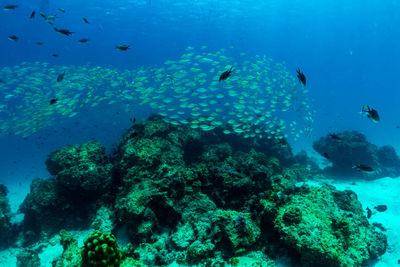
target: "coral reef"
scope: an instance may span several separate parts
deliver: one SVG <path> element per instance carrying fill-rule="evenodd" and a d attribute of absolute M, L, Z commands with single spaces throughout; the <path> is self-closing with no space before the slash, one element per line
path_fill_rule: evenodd
<path fill-rule="evenodd" d="M 109 157 L 104 153 L 104 149 L 97 141 L 78 146 L 67 146 L 52 153 L 47 161 L 47 166 L 53 177 L 46 180 L 36 180 L 32 183 L 31 192 L 21 207 L 25 214 L 24 225 L 24 234 L 32 231 L 42 235 L 66 227 L 74 229 L 86 222 L 85 226 L 97 230 L 86 240 L 84 248 L 79 248 L 76 241 L 65 231 L 60 232 L 64 253 L 54 262 L 54 266 L 77 266 L 98 264 L 119 266 L 164 266 L 175 262 L 180 265 L 239 266 L 243 262 L 251 262 L 255 266 L 275 266 L 274 257 L 289 255 L 294 259 L 312 266 L 323 264 L 327 266 L 358 266 L 386 252 L 386 236 L 375 231 L 364 216 L 360 205 L 354 193 L 346 191 L 342 192 L 327 186 L 320 188 L 298 187 L 296 183 L 311 177 L 316 169 L 297 163 L 289 146 L 266 138 L 246 139 L 237 135 L 225 135 L 220 128 L 210 131 L 203 131 L 186 126 L 167 123 L 159 116 L 153 116 L 148 120 L 134 125 L 128 129 Z M 120 237 L 128 243 L 121 249 L 115 244 Z"/>
<path fill-rule="evenodd" d="M 325 168 L 325 172 L 334 176 L 351 177 L 361 177 L 371 179 L 385 177 L 396 177 L 400 176 L 400 159 L 397 155 L 393 147 L 389 146 L 384 146 L 379 148 L 367 141 L 366 136 L 356 131 L 344 131 L 335 135 L 339 137 L 339 139 L 330 137 L 332 136 L 323 137 L 313 143 L 313 148 L 320 154 L 327 158 L 333 165 Z M 372 168 L 374 172 L 363 172 L 351 167 L 356 164 L 362 164 Z"/>
<path fill-rule="evenodd" d="M 2 248 L 6 247 L 11 244 L 14 238 L 15 230 L 13 226 L 10 221 L 10 217 L 9 215 L 10 211 L 10 207 L 7 198 L 8 190 L 6 186 L 2 184 L 0 184 L 0 248 Z"/>

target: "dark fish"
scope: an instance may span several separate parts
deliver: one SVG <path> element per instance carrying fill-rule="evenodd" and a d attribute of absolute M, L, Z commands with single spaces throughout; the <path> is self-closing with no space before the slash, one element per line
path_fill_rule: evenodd
<path fill-rule="evenodd" d="M 33 19 L 35 16 L 36 12 L 37 11 L 33 10 L 30 16 L 30 19 Z"/>
<path fill-rule="evenodd" d="M 371 208 L 370 210 L 368 206 L 366 209 L 367 213 L 367 218 L 370 219 L 372 215 L 372 213 Z"/>
<path fill-rule="evenodd" d="M 79 40 L 78 41 L 78 42 L 83 43 L 89 42 L 87 41 L 90 39 L 84 38 Z"/>
<path fill-rule="evenodd" d="M 366 172 L 371 172 L 375 171 L 370 167 L 362 164 L 354 164 L 352 168 L 358 169 L 358 170 Z"/>
<path fill-rule="evenodd" d="M 54 30 L 64 35 L 67 35 L 68 36 L 74 33 L 75 32 L 72 32 L 66 29 L 58 29 L 55 27 L 54 26 Z"/>
<path fill-rule="evenodd" d="M 321 155 L 327 159 L 330 159 L 329 155 L 325 152 Z"/>
<path fill-rule="evenodd" d="M 129 120 L 133 123 L 137 122 L 136 121 L 136 118 L 134 118 L 136 117 L 132 118 Z"/>
<path fill-rule="evenodd" d="M 371 109 L 368 105 L 364 105 L 361 112 L 362 115 L 365 115 L 374 122 L 376 123 L 380 121 L 380 118 L 378 113 L 375 109 Z"/>
<path fill-rule="evenodd" d="M 226 80 L 231 74 L 233 70 L 233 67 L 231 67 L 230 70 L 224 72 L 220 75 L 219 80 L 220 81 Z"/>
<path fill-rule="evenodd" d="M 65 70 L 63 73 L 59 74 L 57 78 L 57 82 L 61 82 L 63 79 L 65 75 Z"/>
<path fill-rule="evenodd" d="M 373 208 L 375 209 L 379 212 L 383 212 L 387 210 L 387 206 L 385 205 L 379 205 Z"/>
<path fill-rule="evenodd" d="M 8 39 L 14 41 L 20 40 L 18 39 L 20 38 L 14 35 L 10 36 L 9 35 Z"/>
<path fill-rule="evenodd" d="M 125 51 L 129 49 L 130 49 L 130 45 L 119 45 L 115 47 L 117 48 L 116 49 L 120 50 L 121 51 Z"/>
<path fill-rule="evenodd" d="M 56 54 L 52 54 L 53 57 L 58 57 L 60 55 Z"/>
<path fill-rule="evenodd" d="M 55 98 L 50 100 L 50 105 L 51 105 L 55 104 L 58 100 L 58 98 Z"/>
<path fill-rule="evenodd" d="M 47 19 L 47 17 L 44 13 L 40 12 L 39 13 L 39 14 L 42 18 Z"/>
<path fill-rule="evenodd" d="M 38 45 L 43 45 L 44 43 L 40 41 L 35 43 Z"/>
<path fill-rule="evenodd" d="M 133 132 L 133 133 L 129 135 L 129 139 L 130 139 L 134 138 L 138 136 L 138 133 L 137 132 Z"/>
<path fill-rule="evenodd" d="M 88 24 L 90 24 L 88 20 L 84 17 L 82 17 L 83 21 Z"/>
<path fill-rule="evenodd" d="M 283 139 L 279 139 L 278 142 L 278 144 L 282 146 L 283 147 L 287 147 L 288 146 L 288 142 L 287 141 Z"/>
<path fill-rule="evenodd" d="M 67 12 L 66 11 L 66 10 L 62 8 L 58 8 L 59 11 L 63 13 Z"/>
<path fill-rule="evenodd" d="M 371 224 L 376 227 L 382 231 L 387 231 L 387 230 L 383 225 L 383 224 L 375 222 Z"/>
<path fill-rule="evenodd" d="M 300 82 L 305 86 L 306 86 L 306 77 L 305 77 L 304 73 L 301 72 L 300 69 L 297 69 L 297 76 Z"/>
<path fill-rule="evenodd" d="M 342 138 L 335 134 L 329 134 L 330 137 L 335 140 L 342 140 Z"/>
<path fill-rule="evenodd" d="M 17 6 L 19 5 L 6 5 L 5 7 L 4 5 L 4 10 L 13 10 L 19 7 Z"/>

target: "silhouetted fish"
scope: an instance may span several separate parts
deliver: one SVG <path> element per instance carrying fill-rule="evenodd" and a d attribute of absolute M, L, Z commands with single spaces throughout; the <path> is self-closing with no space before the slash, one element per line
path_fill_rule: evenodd
<path fill-rule="evenodd" d="M 82 17 L 83 21 L 88 24 L 90 24 L 88 20 L 84 17 Z"/>
<path fill-rule="evenodd" d="M 371 167 L 361 164 L 356 164 L 351 167 L 365 172 L 372 172 L 374 171 Z"/>
<path fill-rule="evenodd" d="M 89 42 L 87 41 L 90 39 L 84 38 L 79 40 L 78 41 L 78 42 L 83 43 Z"/>
<path fill-rule="evenodd" d="M 9 35 L 8 39 L 14 41 L 20 40 L 19 39 L 19 37 L 14 35 L 10 36 Z"/>
<path fill-rule="evenodd" d="M 301 72 L 300 69 L 297 69 L 297 76 L 300 82 L 305 86 L 306 84 L 306 78 L 304 74 L 304 73 Z"/>
<path fill-rule="evenodd" d="M 230 70 L 224 72 L 220 75 L 219 80 L 220 81 L 226 80 L 231 74 L 233 70 L 233 67 L 231 67 Z"/>
<path fill-rule="evenodd" d="M 72 32 L 66 29 L 58 29 L 55 27 L 54 26 L 54 30 L 64 35 L 67 35 L 68 36 L 74 33 L 75 32 Z"/>
<path fill-rule="evenodd" d="M 37 45 L 43 45 L 44 43 L 40 41 L 36 42 Z"/>
<path fill-rule="evenodd" d="M 58 8 L 59 11 L 63 13 L 67 12 L 66 11 L 66 10 L 62 8 Z"/>
<path fill-rule="evenodd" d="M 335 134 L 329 134 L 330 137 L 335 140 L 342 140 L 342 138 Z"/>
<path fill-rule="evenodd" d="M 121 51 L 125 51 L 129 49 L 130 49 L 130 45 L 119 45 L 115 47 L 117 48 L 116 49 L 120 50 Z"/>
<path fill-rule="evenodd" d="M 58 57 L 60 55 L 56 54 L 52 54 L 53 57 Z"/>
<path fill-rule="evenodd" d="M 3 9 L 6 10 L 13 10 L 19 7 L 17 6 L 19 5 L 6 5 L 6 7 L 5 5 Z"/>
<path fill-rule="evenodd" d="M 63 79 L 65 75 L 65 70 L 63 73 L 59 74 L 57 78 L 57 82 L 61 82 Z"/>
<path fill-rule="evenodd" d="M 58 100 L 58 98 L 55 98 L 50 100 L 50 105 L 51 105 L 55 104 Z"/>
<path fill-rule="evenodd" d="M 36 12 L 37 11 L 33 10 L 30 16 L 30 19 L 33 19 L 35 16 Z"/>

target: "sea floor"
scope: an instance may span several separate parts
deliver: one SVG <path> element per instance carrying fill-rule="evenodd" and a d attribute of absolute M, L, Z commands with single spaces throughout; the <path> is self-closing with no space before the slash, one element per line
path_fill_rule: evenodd
<path fill-rule="evenodd" d="M 371 223 L 375 222 L 380 223 L 388 230 L 384 233 L 388 236 L 388 251 L 377 261 L 367 266 L 383 267 L 396 266 L 400 257 L 400 200 L 399 196 L 400 188 L 400 177 L 397 178 L 383 178 L 371 181 L 359 180 L 341 180 L 327 179 L 316 181 L 310 181 L 306 184 L 317 186 L 326 183 L 330 184 L 341 190 L 353 190 L 362 204 L 365 210 L 367 206 L 374 212 L 370 219 Z M 8 195 L 13 216 L 13 220 L 17 221 L 22 219 L 21 215 L 17 213 L 18 207 L 22 202 L 29 191 L 31 181 L 5 183 L 9 190 L 9 195 Z M 41 262 L 41 266 L 52 266 L 51 263 L 55 257 L 61 255 L 62 251 L 62 247 L 59 243 L 57 235 L 46 244 L 42 245 L 41 252 L 39 255 Z M 8 248 L 10 249 L 0 251 L 0 266 L 16 266 L 16 256 L 20 250 L 16 248 Z M 78 240 L 80 247 L 83 243 L 83 239 L 88 235 L 89 231 L 75 231 L 71 232 Z M 377 212 L 373 207 L 384 204 L 388 209 L 384 212 Z M 280 262 L 279 266 L 286 266 Z"/>

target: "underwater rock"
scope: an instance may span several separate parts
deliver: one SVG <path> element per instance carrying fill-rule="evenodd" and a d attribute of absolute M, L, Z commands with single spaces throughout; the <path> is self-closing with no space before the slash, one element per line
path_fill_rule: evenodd
<path fill-rule="evenodd" d="M 284 200 L 275 198 L 276 194 L 267 194 L 268 197 L 260 202 L 264 208 L 262 219 L 263 224 L 273 226 L 282 241 L 296 252 L 303 264 L 311 266 L 362 266 L 367 260 L 376 258 L 384 253 L 387 247 L 387 241 L 386 236 L 376 231 L 373 226 L 369 224 L 363 213 L 362 207 L 353 191 L 337 191 L 331 186 L 324 186 L 320 188 L 310 188 L 302 187 L 297 189 Z M 265 225 L 262 230 L 266 230 Z"/>
<path fill-rule="evenodd" d="M 17 256 L 17 262 L 16 266 L 19 267 L 40 267 L 41 265 L 39 257 L 37 252 L 32 250 L 26 249 L 24 249 L 18 253 Z"/>
<path fill-rule="evenodd" d="M 396 177 L 400 176 L 400 160 L 391 146 L 386 146 L 379 148 L 375 145 L 369 143 L 364 135 L 356 131 L 346 131 L 336 134 L 340 139 L 340 141 L 329 136 L 321 138 L 313 143 L 313 148 L 321 155 L 328 154 L 329 156 L 328 160 L 333 163 L 331 167 L 327 167 L 323 170 L 328 174 L 337 176 L 354 177 L 360 177 L 370 179 L 385 177 Z M 374 170 L 371 172 L 364 172 L 352 167 L 356 164 L 361 164 L 369 167 Z"/>
<path fill-rule="evenodd" d="M 10 206 L 7 198 L 8 190 L 6 186 L 2 184 L 0 184 L 0 248 L 4 248 L 11 244 L 14 239 L 15 231 L 10 221 Z"/>
<path fill-rule="evenodd" d="M 49 155 L 46 161 L 46 166 L 51 175 L 56 177 L 58 184 L 72 191 L 82 194 L 86 194 L 85 190 L 93 193 L 100 194 L 109 188 L 111 184 L 111 169 L 112 165 L 109 161 L 108 157 L 105 153 L 105 147 L 95 140 L 79 146 L 75 146 L 71 145 L 60 148 Z"/>
<path fill-rule="evenodd" d="M 82 266 L 82 261 L 81 250 L 78 245 L 78 241 L 68 232 L 65 230 L 61 230 L 59 234 L 61 238 L 59 243 L 63 246 L 63 250 L 62 255 L 53 260 L 52 265 L 54 267 L 77 267 Z"/>

